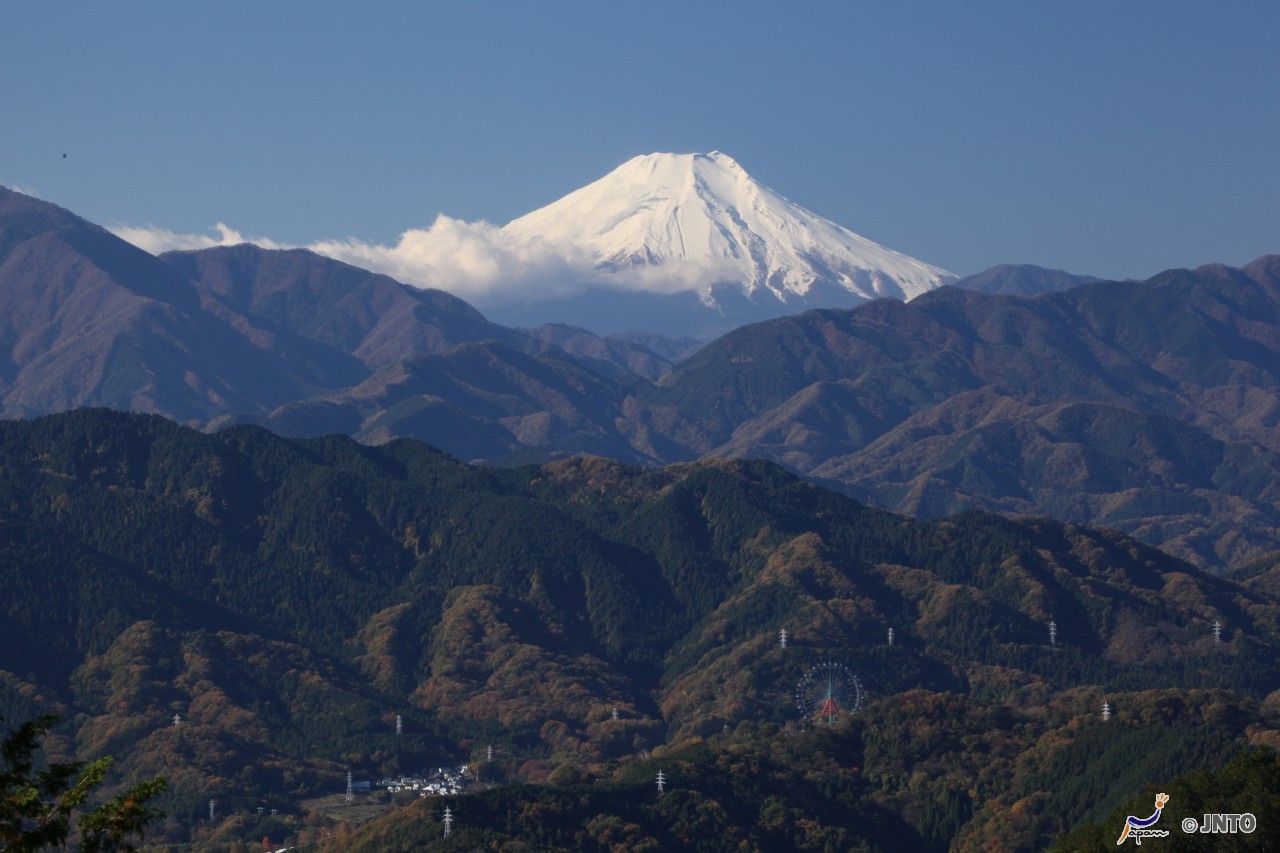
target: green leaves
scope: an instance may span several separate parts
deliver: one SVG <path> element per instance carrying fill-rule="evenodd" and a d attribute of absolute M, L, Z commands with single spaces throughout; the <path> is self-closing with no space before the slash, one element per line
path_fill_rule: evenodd
<path fill-rule="evenodd" d="M 137 784 L 107 803 L 100 805 L 80 819 L 80 828 L 83 839 L 81 849 L 87 853 L 98 853 L 102 851 L 135 849 L 125 841 L 131 835 L 136 834 L 141 837 L 146 826 L 164 816 L 164 812 L 147 804 L 167 789 L 166 781 L 157 777 Z"/>
<path fill-rule="evenodd" d="M 5 738 L 0 750 L 0 849 L 18 851 L 36 850 L 64 845 L 71 833 L 73 818 L 90 796 L 103 782 L 113 762 L 109 755 L 89 763 L 52 763 L 45 769 L 37 771 L 35 755 L 41 741 L 58 721 L 54 715 L 43 715 L 21 725 Z M 149 806 L 148 802 L 166 789 L 164 779 L 154 778 L 137 784 L 115 798 L 80 816 L 80 850 L 91 853 L 137 849 L 127 842 L 130 835 L 140 835 L 149 823 L 163 816 L 162 812 Z"/>

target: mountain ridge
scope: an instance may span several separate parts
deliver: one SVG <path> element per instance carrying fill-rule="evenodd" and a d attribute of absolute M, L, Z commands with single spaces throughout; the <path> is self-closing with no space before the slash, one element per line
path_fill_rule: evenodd
<path fill-rule="evenodd" d="M 1010 459 L 997 477 L 990 467 L 1001 454 L 1018 457 L 1020 443 L 1006 438 L 979 464 L 985 445 L 955 441 L 933 456 L 911 431 L 910 421 L 952 408 L 950 417 L 981 418 L 1002 398 L 1030 407 L 1086 402 L 1102 404 L 1122 418 L 1073 449 L 1096 452 L 1120 465 L 1118 436 L 1140 434 L 1137 424 L 1147 417 L 1167 418 L 1229 454 L 1231 470 L 1215 473 L 1214 494 L 1244 488 L 1251 518 L 1267 521 L 1238 531 L 1229 511 L 1215 510 L 1187 492 L 1201 475 L 1157 451 L 1157 465 L 1172 473 L 1166 493 L 1137 515 L 1155 522 L 1167 510 L 1169 515 L 1154 539 L 1170 545 L 1186 534 L 1199 542 L 1174 546 L 1181 555 L 1203 562 L 1239 563 L 1277 549 L 1276 504 L 1266 487 L 1280 441 L 1276 428 L 1280 402 L 1280 286 L 1275 257 L 1269 255 L 1240 270 L 1217 266 L 1163 273 L 1146 282 L 1100 282 L 1030 298 L 990 295 L 944 287 L 906 304 L 884 300 L 850 311 L 814 311 L 736 331 L 708 345 L 663 378 L 649 397 L 651 405 L 690 417 L 698 454 L 766 457 L 834 483 L 869 461 L 877 440 L 899 428 L 901 478 L 944 490 L 923 504 L 905 488 L 896 500 L 877 502 L 905 511 L 941 500 L 946 512 L 965 506 L 1000 508 L 995 496 L 1035 488 L 1053 500 L 1055 483 L 1073 495 L 1072 475 L 1083 470 L 1067 456 L 1051 479 L 1026 479 Z M 941 471 L 976 464 L 989 472 L 962 482 Z M 876 500 L 874 486 L 861 479 L 861 498 Z M 1043 503 L 1021 503 L 1021 511 L 1050 512 Z M 1084 512 L 1064 517 L 1102 521 L 1101 516 Z M 1133 532 L 1141 522 L 1135 515 L 1120 526 Z M 960 427 L 942 425 L 937 430 L 944 437 Z M 1037 463 L 1042 478 L 1053 469 Z"/>
<path fill-rule="evenodd" d="M 158 412 L 210 430 L 247 421 L 298 436 L 338 430 L 370 442 L 415 436 L 466 459 L 508 464 L 593 452 L 644 465 L 710 457 L 763 457 L 888 508 L 932 515 L 971 507 L 1113 525 L 1203 566 L 1238 567 L 1280 551 L 1280 503 L 1271 488 L 1280 441 L 1280 256 L 1264 256 L 1239 269 L 1218 265 L 1164 272 L 1144 282 L 1053 282 L 1073 288 L 1031 296 L 992 295 L 945 285 L 909 301 L 878 299 L 851 309 L 820 309 L 734 330 L 681 359 L 693 343 L 596 334 L 557 326 L 520 330 L 500 327 L 448 294 L 419 290 L 305 251 L 238 247 L 151 257 L 60 208 L 6 191 L 0 201 L 0 413 L 13 418 L 89 405 Z M 998 281 L 1043 280 L 1039 268 L 1009 267 Z M 1125 487 L 1113 474 L 1122 470 L 1144 487 Z"/>

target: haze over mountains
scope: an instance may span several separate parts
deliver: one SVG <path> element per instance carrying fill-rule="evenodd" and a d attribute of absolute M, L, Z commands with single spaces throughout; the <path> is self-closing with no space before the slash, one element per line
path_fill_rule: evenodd
<path fill-rule="evenodd" d="M 879 299 L 852 309 L 811 311 L 737 329 L 678 362 L 696 343 L 655 337 L 602 336 L 558 324 L 524 331 L 497 325 L 455 296 L 412 287 L 303 250 L 268 250 L 246 245 L 151 256 L 60 208 L 16 193 L 0 190 L 0 412 L 19 418 L 89 405 L 156 412 L 206 429 L 252 421 L 291 436 L 342 432 L 368 442 L 415 436 L 464 459 L 510 462 L 586 452 L 647 465 L 715 456 L 767 458 L 889 509 L 930 517 L 972 507 L 1044 515 L 1116 527 L 1206 567 L 1239 566 L 1280 549 L 1280 259 L 1266 256 L 1240 270 L 1219 266 L 1169 271 L 1144 282 L 1100 282 L 1034 267 L 999 267 L 959 284 L 1001 291 L 1069 290 L 1019 298 L 944 286 L 910 301 Z"/>

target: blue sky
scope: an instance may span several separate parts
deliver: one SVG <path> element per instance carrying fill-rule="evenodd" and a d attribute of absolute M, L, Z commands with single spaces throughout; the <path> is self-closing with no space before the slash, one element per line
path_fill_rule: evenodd
<path fill-rule="evenodd" d="M 0 183 L 31 190 L 102 224 L 154 224 L 178 231 L 206 231 L 216 222 L 292 244 L 341 236 L 389 243 L 404 229 L 428 225 L 437 213 L 501 223 L 594 179 L 632 155 L 656 150 L 728 152 L 766 185 L 876 241 L 963 274 L 1000 262 L 1028 261 L 1103 276 L 1144 276 L 1164 268 L 1219 260 L 1237 264 L 1280 247 L 1280 3 L 1080 2 L 1066 3 L 600 3 L 334 4 L 301 3 L 5 4 L 0 67 Z"/>

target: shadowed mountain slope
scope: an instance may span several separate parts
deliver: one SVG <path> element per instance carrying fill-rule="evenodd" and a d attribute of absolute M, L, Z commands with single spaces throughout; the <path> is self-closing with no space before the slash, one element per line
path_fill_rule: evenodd
<path fill-rule="evenodd" d="M 159 258 L 193 283 L 202 292 L 217 298 L 239 314 L 249 318 L 259 327 L 314 345 L 328 346 L 336 353 L 355 358 L 369 369 L 379 369 L 407 357 L 440 352 L 462 343 L 490 339 L 511 342 L 521 339 L 519 334 L 489 322 L 470 305 L 442 291 L 410 287 L 383 276 L 302 250 L 265 250 L 246 244 L 188 252 L 167 253 Z"/>
<path fill-rule="evenodd" d="M 322 389 L 324 368 L 301 353 L 271 353 L 245 336 L 243 318 L 214 316 L 205 310 L 203 297 L 189 281 L 150 255 L 60 208 L 0 187 L 0 397 L 7 415 L 29 415 L 90 404 L 161 411 L 182 419 L 206 419 L 213 413 L 229 410 L 264 411 L 295 395 Z"/>
<path fill-rule="evenodd" d="M 586 452 L 634 461 L 656 461 L 656 455 L 637 452 L 618 430 L 626 389 L 556 348 L 532 356 L 493 341 L 466 344 L 438 354 L 403 360 L 377 373 L 353 388 L 321 399 L 289 404 L 274 412 L 261 423 L 281 433 L 306 436 L 322 432 L 343 432 L 376 444 L 402 435 L 422 439 L 467 459 L 494 459 L 539 452 L 544 456 Z"/>
<path fill-rule="evenodd" d="M 1147 282 L 1101 282 L 1027 300 L 944 288 L 904 304 L 884 300 L 847 312 L 818 311 L 740 329 L 708 345 L 667 375 L 646 398 L 652 413 L 679 423 L 695 453 L 772 458 L 796 470 L 844 484 L 860 495 L 902 511 L 947 512 L 966 505 L 1047 514 L 1120 526 L 1207 564 L 1238 563 L 1279 547 L 1274 458 L 1280 447 L 1280 259 L 1267 256 L 1240 270 L 1217 266 L 1163 273 Z"/>
<path fill-rule="evenodd" d="M 561 349 L 612 378 L 634 375 L 649 380 L 655 380 L 670 371 L 676 362 L 696 349 L 701 343 L 692 339 L 667 337 L 658 335 L 642 335 L 628 336 L 618 335 L 600 336 L 586 330 L 562 324 L 550 324 L 520 331 L 549 348 Z"/>

